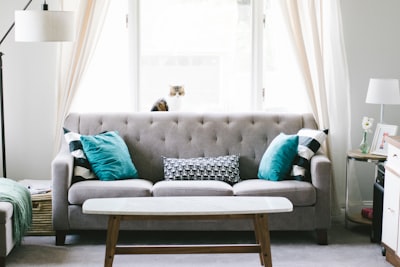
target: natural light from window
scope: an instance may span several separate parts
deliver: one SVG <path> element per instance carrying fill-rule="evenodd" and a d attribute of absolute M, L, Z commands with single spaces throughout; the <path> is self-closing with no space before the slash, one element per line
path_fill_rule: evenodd
<path fill-rule="evenodd" d="M 209 111 L 238 110 L 249 110 L 251 102 L 251 76 L 251 8 L 250 1 L 212 0 L 147 0 L 141 2 L 140 9 L 141 19 L 139 24 L 141 33 L 140 78 L 140 110 L 149 110 L 153 102 L 162 96 L 168 100 L 169 85 L 183 85 L 185 89 L 185 95 L 182 100 L 181 110 Z"/>
<path fill-rule="evenodd" d="M 72 111 L 85 112 L 114 112 L 133 111 L 132 96 L 132 92 L 129 87 L 128 70 L 128 31 L 126 19 L 128 4 L 126 0 L 119 1 L 111 1 L 103 29 L 90 65 L 78 89 L 71 108 Z"/>
<path fill-rule="evenodd" d="M 174 102 L 169 96 L 169 87 L 179 85 L 185 87 L 185 96 L 181 98 L 180 111 L 242 111 L 253 110 L 258 106 L 267 111 L 298 112 L 310 112 L 309 106 L 302 79 L 295 60 L 295 55 L 276 1 L 268 0 L 263 1 L 265 19 L 263 37 L 254 39 L 253 0 L 152 0 L 139 1 L 138 17 L 126 17 L 130 12 L 127 0 L 111 1 L 103 31 L 89 67 L 75 96 L 71 111 L 86 112 L 114 112 L 149 111 L 154 103 L 161 98 Z M 258 89 L 254 88 L 253 71 L 262 72 L 264 94 L 256 97 L 260 105 L 255 105 L 253 97 Z M 131 81 L 134 76 L 129 68 L 129 57 L 136 48 L 138 56 L 138 80 Z M 133 23 L 138 25 L 139 36 L 133 36 L 137 42 L 137 47 L 129 47 L 129 26 Z M 252 58 L 253 40 L 262 40 L 262 58 Z M 262 69 L 253 69 L 252 60 L 262 60 Z M 136 96 L 139 101 L 133 101 Z"/>

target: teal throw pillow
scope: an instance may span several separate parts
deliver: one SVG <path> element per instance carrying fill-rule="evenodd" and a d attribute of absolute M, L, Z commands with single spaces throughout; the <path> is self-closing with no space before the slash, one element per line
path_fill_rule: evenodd
<path fill-rule="evenodd" d="M 298 135 L 287 135 L 282 133 L 275 137 L 271 143 L 268 147 L 263 156 L 260 163 L 258 173 L 258 178 L 275 181 L 280 181 L 285 179 L 289 176 L 292 167 L 292 163 L 294 159 L 297 154 L 298 140 Z"/>
<path fill-rule="evenodd" d="M 96 135 L 82 135 L 80 138 L 84 152 L 91 166 L 93 171 L 99 179 L 105 181 L 132 178 L 138 178 L 138 173 L 133 163 L 126 145 L 123 139 L 114 130 Z"/>

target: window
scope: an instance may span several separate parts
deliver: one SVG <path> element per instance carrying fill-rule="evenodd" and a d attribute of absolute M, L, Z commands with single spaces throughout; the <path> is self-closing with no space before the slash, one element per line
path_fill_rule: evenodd
<path fill-rule="evenodd" d="M 132 91 L 129 86 L 128 49 L 128 30 L 126 18 L 127 15 L 128 1 L 111 1 L 103 29 L 91 62 L 74 98 L 71 109 L 71 111 L 88 112 L 98 112 L 133 111 L 133 97 Z"/>
<path fill-rule="evenodd" d="M 169 86 L 183 85 L 185 89 L 185 95 L 183 101 L 183 110 L 217 110 L 250 109 L 251 90 L 249 90 L 251 83 L 251 8 L 250 1 L 216 0 L 147 0 L 140 2 L 140 59 L 139 110 L 149 110 L 152 104 L 157 98 L 166 97 L 168 101 Z"/>
<path fill-rule="evenodd" d="M 91 65 L 74 101 L 73 109 L 77 111 L 149 111 L 156 100 L 164 98 L 168 101 L 175 101 L 169 98 L 169 87 L 178 85 L 185 87 L 185 95 L 182 99 L 182 109 L 194 111 L 238 111 L 253 110 L 257 107 L 267 110 L 290 111 L 307 111 L 307 100 L 300 76 L 293 59 L 293 54 L 283 27 L 283 21 L 279 16 L 279 8 L 275 5 L 276 1 L 267 0 L 260 2 L 249 0 L 162 0 L 130 1 L 111 1 L 103 32 Z M 255 16 L 263 16 L 263 12 L 265 16 L 264 28 L 261 21 L 255 20 Z M 129 12 L 129 34 L 126 26 L 126 21 Z M 261 90 L 261 86 L 265 89 L 262 95 Z M 265 30 L 256 31 L 257 27 Z M 261 51 L 253 52 L 261 47 Z M 254 79 L 262 79 L 256 83 Z"/>
<path fill-rule="evenodd" d="M 264 94 L 263 109 L 267 110 L 276 111 L 307 112 L 311 112 L 309 101 L 306 94 L 305 85 L 299 67 L 296 62 L 296 56 L 294 50 L 293 43 L 289 37 L 285 25 L 282 14 L 277 1 L 271 0 L 265 0 L 265 17 L 263 37 L 263 82 Z"/>

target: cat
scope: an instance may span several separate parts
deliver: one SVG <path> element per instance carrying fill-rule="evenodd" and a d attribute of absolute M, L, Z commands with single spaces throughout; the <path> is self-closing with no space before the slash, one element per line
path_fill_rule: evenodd
<path fill-rule="evenodd" d="M 182 100 L 183 102 L 183 96 L 185 96 L 185 89 L 183 85 L 170 85 L 169 95 L 167 99 L 171 111 L 178 111 L 182 110 L 183 105 Z"/>
<path fill-rule="evenodd" d="M 182 98 L 185 94 L 185 89 L 183 85 L 172 85 L 174 86 L 170 86 L 170 88 L 169 93 L 167 97 L 168 101 L 164 98 L 161 98 L 156 101 L 153 105 L 151 109 L 151 111 L 178 111 L 182 110 Z"/>
<path fill-rule="evenodd" d="M 151 111 L 168 111 L 169 109 L 167 102 L 164 98 L 162 98 L 158 100 L 154 103 L 152 109 L 151 107 Z"/>

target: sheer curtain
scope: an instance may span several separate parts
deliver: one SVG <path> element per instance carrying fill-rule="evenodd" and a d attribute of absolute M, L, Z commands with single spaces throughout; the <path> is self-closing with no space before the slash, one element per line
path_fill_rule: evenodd
<path fill-rule="evenodd" d="M 281 7 L 294 44 L 299 66 L 305 82 L 312 110 L 320 128 L 329 128 L 328 142 L 326 148 L 333 164 L 333 177 L 332 190 L 333 209 L 334 213 L 339 213 L 338 194 L 337 188 L 344 185 L 345 169 L 345 158 L 346 152 L 350 146 L 349 130 L 350 121 L 348 68 L 345 53 L 341 21 L 340 0 L 325 1 L 321 0 L 293 1 L 281 1 Z"/>
<path fill-rule="evenodd" d="M 69 110 L 79 84 L 86 70 L 99 38 L 103 24 L 108 8 L 110 0 L 62 0 L 62 8 L 66 10 L 75 10 L 77 33 L 75 42 L 71 44 L 63 44 L 60 46 L 57 75 L 56 113 L 55 146 L 55 154 L 58 150 L 61 142 L 63 121 Z"/>

